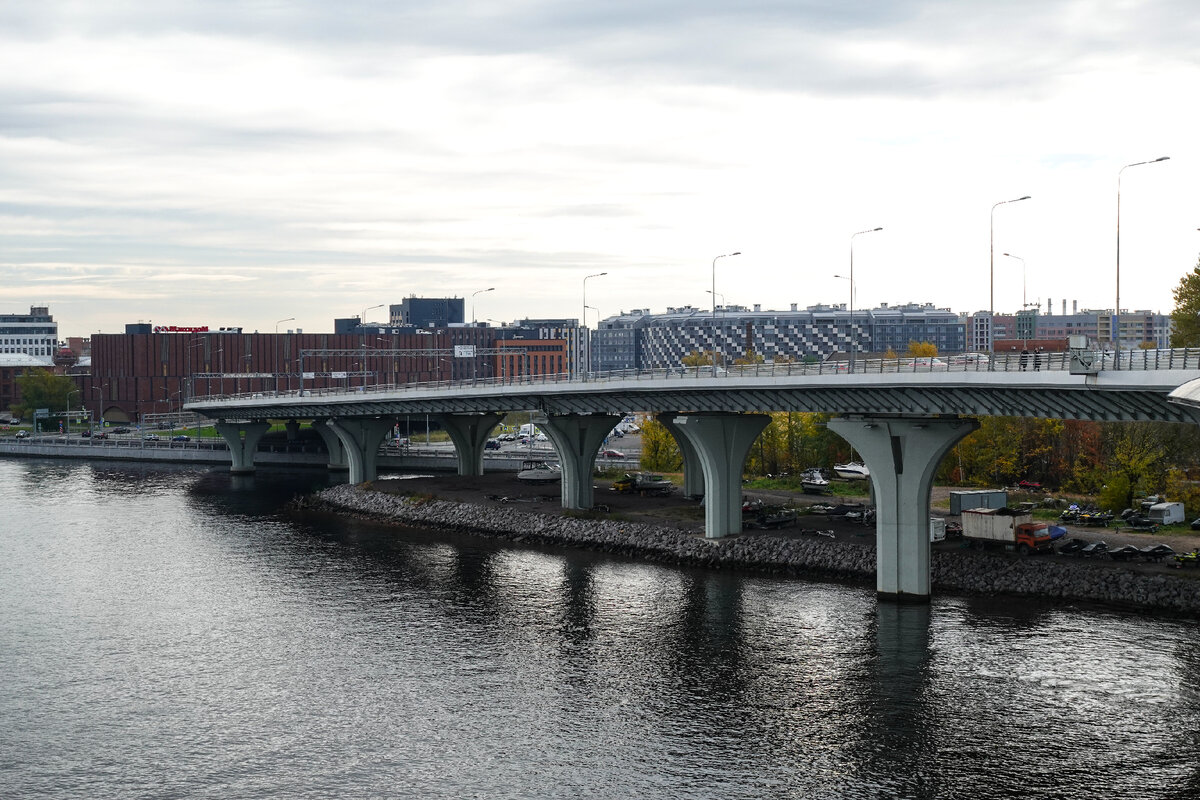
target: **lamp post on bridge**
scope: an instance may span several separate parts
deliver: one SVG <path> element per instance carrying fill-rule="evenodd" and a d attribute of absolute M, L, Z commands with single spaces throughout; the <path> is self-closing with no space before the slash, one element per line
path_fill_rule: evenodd
<path fill-rule="evenodd" d="M 715 278 L 716 262 L 721 258 L 738 256 L 742 254 L 739 250 L 730 253 L 719 255 L 714 258 L 712 262 L 712 281 L 711 293 L 713 298 L 712 321 L 712 349 L 711 353 L 712 361 L 712 377 L 717 377 L 717 335 L 716 302 L 717 294 L 715 288 Z"/>
<path fill-rule="evenodd" d="M 471 316 L 472 326 L 474 326 L 476 319 L 474 303 L 474 299 L 477 294 L 490 292 L 494 291 L 495 287 L 489 287 L 489 288 L 478 290 L 472 293 L 471 298 Z"/>
<path fill-rule="evenodd" d="M 989 246 L 990 250 L 989 283 L 989 306 L 988 349 L 989 353 L 994 353 L 995 328 L 994 317 L 994 210 L 999 206 L 1031 199 L 1031 196 L 1025 196 L 995 203 L 991 208 L 990 217 L 990 235 Z M 989 358 L 989 370 L 994 369 L 994 359 Z"/>
<path fill-rule="evenodd" d="M 850 270 L 849 277 L 851 285 L 850 304 L 850 326 L 851 342 L 849 364 L 849 372 L 853 373 L 855 368 L 857 343 L 857 333 L 854 318 L 854 241 L 857 236 L 883 230 L 882 226 L 853 233 L 850 238 Z"/>
<path fill-rule="evenodd" d="M 589 349 L 588 344 L 586 316 L 586 310 L 589 307 L 586 302 L 586 286 L 589 279 L 607 275 L 607 271 L 584 276 L 582 283 L 582 300 L 583 312 L 581 316 L 581 321 L 580 336 L 583 337 L 582 357 L 585 362 L 581 371 L 581 379 L 587 381 L 587 372 L 591 365 L 587 362 Z"/>
<path fill-rule="evenodd" d="M 1153 160 L 1133 163 L 1123 166 L 1118 172 L 1117 199 L 1116 232 L 1116 291 L 1114 311 L 1111 322 L 1112 328 L 1111 334 L 1114 350 L 1114 369 L 1120 369 L 1120 336 L 1119 327 L 1120 305 L 1120 219 L 1121 197 L 1121 178 L 1124 170 L 1132 167 L 1156 163 L 1169 160 L 1169 157 L 1164 156 Z"/>

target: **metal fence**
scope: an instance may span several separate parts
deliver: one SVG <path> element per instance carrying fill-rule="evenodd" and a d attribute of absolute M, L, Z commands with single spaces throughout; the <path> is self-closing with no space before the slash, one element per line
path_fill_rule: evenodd
<path fill-rule="evenodd" d="M 582 376 L 563 373 L 373 385 L 194 396 L 187 402 L 288 397 L 338 397 L 425 389 L 429 390 L 480 387 L 528 386 L 650 380 L 695 380 L 819 376 L 854 374 L 880 374 L 1069 371 L 1073 358 L 1084 357 L 1097 370 L 1151 371 L 1158 370 L 1200 370 L 1200 347 L 1158 350 L 1126 350 L 1118 355 L 1112 351 L 1033 353 L 1014 351 L 991 354 L 964 354 L 940 357 L 907 357 L 845 361 L 766 363 L 742 365 L 682 367 L 594 372 Z"/>

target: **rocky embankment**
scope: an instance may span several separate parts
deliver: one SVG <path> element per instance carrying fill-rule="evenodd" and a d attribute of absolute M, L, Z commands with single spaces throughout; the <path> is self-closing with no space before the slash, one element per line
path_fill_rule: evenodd
<path fill-rule="evenodd" d="M 873 584 L 876 554 L 873 545 L 851 544 L 818 537 L 793 538 L 759 534 L 712 541 L 685 531 L 639 523 L 557 516 L 511 507 L 482 507 L 473 504 L 378 492 L 362 486 L 338 485 L 307 499 L 303 504 L 413 525 L 467 532 L 529 544 L 574 547 L 639 558 L 648 561 L 706 568 L 742 569 L 780 575 L 829 577 Z M 1037 558 L 1015 559 L 965 551 L 931 553 L 933 587 L 972 594 L 1014 594 L 1106 603 L 1200 614 L 1200 581 L 1181 576 L 1147 575 L 1061 559 Z"/>

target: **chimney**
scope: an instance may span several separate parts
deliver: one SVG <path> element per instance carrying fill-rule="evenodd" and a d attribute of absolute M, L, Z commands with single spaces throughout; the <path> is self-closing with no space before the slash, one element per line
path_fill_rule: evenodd
<path fill-rule="evenodd" d="M 795 312 L 799 309 L 797 308 L 798 304 L 796 303 L 791 303 L 790 306 L 790 311 Z"/>
<path fill-rule="evenodd" d="M 1062 304 L 1062 314 L 1065 316 L 1067 313 L 1067 303 L 1066 299 L 1063 299 Z"/>
<path fill-rule="evenodd" d="M 761 304 L 760 304 L 755 303 L 753 307 L 754 308 L 754 312 L 760 312 L 761 310 Z"/>
<path fill-rule="evenodd" d="M 1078 301 L 1073 299 L 1072 304 L 1072 314 L 1077 314 L 1078 312 Z"/>

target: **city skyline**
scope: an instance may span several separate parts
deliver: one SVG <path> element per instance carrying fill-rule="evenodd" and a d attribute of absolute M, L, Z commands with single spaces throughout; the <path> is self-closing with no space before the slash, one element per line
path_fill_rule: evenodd
<path fill-rule="evenodd" d="M 1023 301 L 1111 309 L 1116 293 L 1117 188 L 1120 175 L 1121 307 L 1170 313 L 1172 288 L 1196 265 L 1200 247 L 1200 174 L 1188 100 L 1200 76 L 1194 16 L 1182 0 L 1156 0 L 1138 5 L 1069 3 L 846 3 L 825 9 L 771 3 L 615 4 L 604 15 L 547 4 L 292 3 L 286 8 L 175 1 L 87 6 L 52 1 L 0 10 L 0 262 L 5 272 L 0 311 L 49 305 L 65 336 L 117 331 L 130 322 L 274 330 L 277 320 L 311 331 L 407 296 L 463 296 L 479 321 L 580 317 L 586 275 L 588 304 L 603 318 L 634 308 L 712 307 L 711 288 L 730 305 L 788 308 L 849 301 L 847 270 L 853 233 L 883 228 L 854 240 L 856 308 L 920 301 L 966 313 L 1019 307 Z"/>

